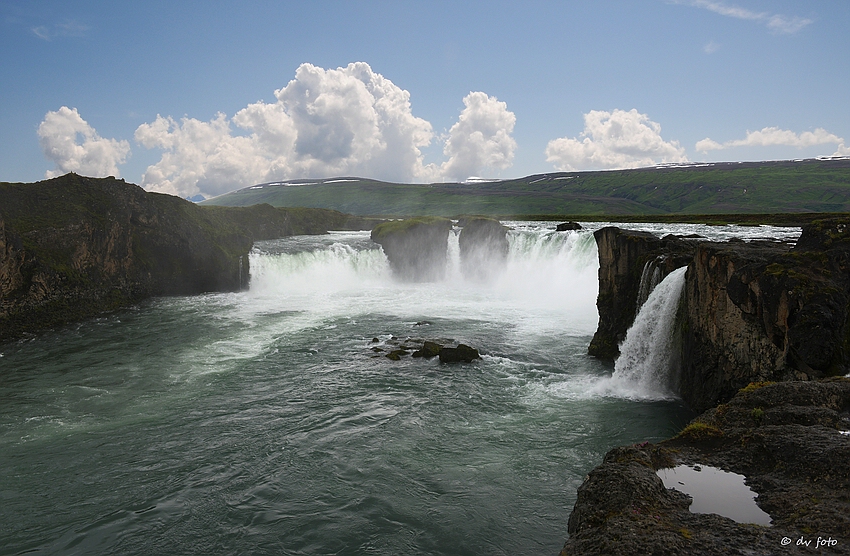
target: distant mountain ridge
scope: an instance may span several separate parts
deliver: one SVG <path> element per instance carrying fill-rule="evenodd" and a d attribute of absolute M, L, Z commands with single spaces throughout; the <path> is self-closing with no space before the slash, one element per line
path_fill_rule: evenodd
<path fill-rule="evenodd" d="M 562 214 L 581 215 L 748 214 L 811 212 L 850 212 L 850 158 L 829 157 L 820 159 L 756 162 L 694 163 L 623 170 L 542 173 L 515 179 L 489 181 L 477 179 L 459 183 L 403 184 L 356 177 L 284 180 L 251 186 L 204 202 L 213 205 L 238 206 L 266 203 L 276 206 L 326 208 L 357 215 L 386 216 L 481 214 L 500 217 Z"/>

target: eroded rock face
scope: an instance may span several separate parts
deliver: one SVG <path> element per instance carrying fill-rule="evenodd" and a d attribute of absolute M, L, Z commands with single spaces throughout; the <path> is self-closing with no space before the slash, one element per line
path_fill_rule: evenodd
<path fill-rule="evenodd" d="M 843 221 L 813 222 L 805 227 L 798 243 L 792 250 L 780 244 L 702 243 L 688 271 L 684 303 L 686 316 L 683 346 L 683 367 L 680 385 L 682 397 L 695 409 L 700 411 L 731 398 L 738 389 L 753 381 L 814 379 L 850 373 L 850 326 L 850 230 Z"/>
<path fill-rule="evenodd" d="M 136 302 L 152 295 L 186 294 L 240 289 L 248 279 L 247 255 L 253 241 L 249 236 L 212 213 L 176 197 L 147 193 L 141 188 L 113 178 L 93 179 L 70 174 L 35 184 L 2 184 L 1 190 L 3 219 L 0 244 L 0 338 L 82 318 Z"/>
<path fill-rule="evenodd" d="M 730 401 L 699 416 L 675 438 L 654 445 L 647 443 L 613 449 L 582 483 L 568 526 L 569 537 L 561 555 L 586 555 L 682 554 L 701 555 L 730 554 L 770 555 L 781 554 L 850 554 L 850 504 L 845 493 L 850 492 L 850 437 L 840 432 L 850 430 L 850 381 L 842 378 L 820 381 L 753 384 L 741 391 Z M 739 523 L 719 515 L 690 513 L 688 497 L 675 490 L 665 489 L 655 470 L 681 464 L 711 466 L 746 476 L 746 484 L 757 493 L 757 505 L 772 518 L 772 527 Z M 818 537 L 839 542 L 814 548 Z M 800 538 L 811 541 L 808 546 L 795 543 Z M 791 544 L 783 544 L 782 538 L 792 539 Z"/>
<path fill-rule="evenodd" d="M 693 241 L 669 236 L 659 238 L 650 233 L 624 230 L 614 227 L 606 227 L 594 232 L 599 255 L 599 289 L 597 303 L 599 315 L 599 324 L 589 347 L 589 354 L 605 359 L 612 359 L 619 355 L 619 345 L 623 342 L 627 331 L 634 321 L 637 310 L 637 302 L 642 275 L 647 263 L 656 264 L 662 278 L 677 268 L 687 265 L 692 259 L 695 248 Z"/>
<path fill-rule="evenodd" d="M 250 273 L 248 255 L 254 241 L 301 233 L 323 233 L 329 229 L 369 226 L 369 222 L 333 211 L 314 209 L 277 209 L 265 204 L 252 207 L 201 207 L 174 196 L 144 192 L 143 188 L 112 178 L 95 179 L 72 174 L 32 184 L 0 183 L 0 340 L 66 322 L 75 321 L 158 295 L 188 295 L 211 291 L 233 291 L 246 287 Z"/>
<path fill-rule="evenodd" d="M 490 218 L 478 217 L 466 219 L 459 237 L 460 263 L 464 277 L 476 281 L 486 281 L 492 279 L 504 270 L 507 259 L 509 247 L 507 236 L 507 227 L 503 226 L 500 221 Z"/>
<path fill-rule="evenodd" d="M 678 316 L 682 345 L 679 393 L 692 408 L 700 412 L 732 397 L 738 389 L 753 381 L 814 379 L 850 373 L 850 221 L 817 221 L 805 226 L 796 248 L 780 242 L 712 242 L 672 237 L 658 238 L 650 234 L 605 228 L 595 232 L 600 258 L 598 307 L 600 320 L 588 353 L 603 358 L 617 357 L 617 347 L 634 320 L 639 302 L 641 277 L 650 262 L 659 266 L 663 275 L 680 266 L 688 265 L 683 299 Z"/>
<path fill-rule="evenodd" d="M 387 222 L 378 225 L 372 231 L 370 238 L 381 246 L 389 262 L 393 275 L 402 280 L 415 282 L 440 280 L 445 276 L 447 259 L 448 235 L 453 227 L 450 219 L 436 217 L 418 217 L 404 220 Z"/>

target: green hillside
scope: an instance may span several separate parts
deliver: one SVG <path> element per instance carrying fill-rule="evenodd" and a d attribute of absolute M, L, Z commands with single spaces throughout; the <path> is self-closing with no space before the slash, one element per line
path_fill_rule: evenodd
<path fill-rule="evenodd" d="M 502 181 L 470 183 L 400 184 L 357 178 L 338 178 L 323 180 L 299 180 L 254 186 L 209 200 L 205 204 L 236 206 L 268 203 L 274 206 L 328 208 L 352 214 L 381 216 L 482 214 L 495 216 L 556 214 L 589 215 L 748 214 L 820 212 L 850 212 L 850 158 L 746 163 L 720 163 L 610 171 L 549 173 Z"/>

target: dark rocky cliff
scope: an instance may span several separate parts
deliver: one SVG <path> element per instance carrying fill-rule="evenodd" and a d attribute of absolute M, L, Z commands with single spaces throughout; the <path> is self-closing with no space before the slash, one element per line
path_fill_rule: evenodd
<path fill-rule="evenodd" d="M 779 554 L 850 554 L 850 505 L 846 496 L 850 489 L 850 432 L 850 379 L 835 378 L 818 381 L 753 384 L 739 392 L 731 401 L 699 416 L 676 437 L 655 445 L 646 443 L 612 449 L 579 487 L 577 499 L 568 524 L 569 539 L 561 552 L 561 556 L 628 556 L 639 554 L 712 556 L 718 554 L 774 555 Z M 692 497 L 665 487 L 655 471 L 680 465 L 715 468 L 745 476 L 747 485 L 757 494 L 757 504 L 772 520 L 771 526 L 740 523 L 713 513 L 691 513 Z"/>
<path fill-rule="evenodd" d="M 777 242 L 712 242 L 670 237 L 660 238 L 644 233 L 605 228 L 596 232 L 600 260 L 598 305 L 600 323 L 589 349 L 590 354 L 611 359 L 636 315 L 641 277 L 647 261 L 657 261 L 665 274 L 677 266 L 688 265 L 679 325 L 682 332 L 682 365 L 678 392 L 691 407 L 699 412 L 731 398 L 737 390 L 754 381 L 812 379 L 848 373 L 850 364 L 850 225 L 842 220 L 817 221 L 806 225 L 796 247 Z"/>
<path fill-rule="evenodd" d="M 371 226 L 369 222 L 333 211 L 318 209 L 276 209 L 267 205 L 241 208 L 201 207 L 173 196 L 145 192 L 142 188 L 113 178 L 96 179 L 71 174 L 32 184 L 0 183 L 0 339 L 83 318 L 158 295 L 185 295 L 213 291 L 235 291 L 245 286 L 249 275 L 248 254 L 254 241 L 301 233 L 322 233 L 327 230 Z"/>
<path fill-rule="evenodd" d="M 754 381 L 809 380 L 850 373 L 850 343 L 848 321 L 850 305 L 850 235 L 845 224 L 839 221 L 821 221 L 805 226 L 798 244 L 792 249 L 780 244 L 701 243 L 689 268 L 684 299 L 683 367 L 680 383 L 681 395 L 694 409 L 701 411 L 729 399 L 741 388 Z"/>
<path fill-rule="evenodd" d="M 443 278 L 446 270 L 448 238 L 453 222 L 447 218 L 426 216 L 387 222 L 378 225 L 372 230 L 371 239 L 381 246 L 389 262 L 393 274 L 399 279 L 409 281 L 435 281 Z"/>
<path fill-rule="evenodd" d="M 597 304 L 599 315 L 598 327 L 589 347 L 589 354 L 605 359 L 612 359 L 619 355 L 619 346 L 625 338 L 626 332 L 634 321 L 638 307 L 641 278 L 648 265 L 658 269 L 661 279 L 677 268 L 687 265 L 692 260 L 695 249 L 694 240 L 672 236 L 661 238 L 647 232 L 629 231 L 614 227 L 606 227 L 594 232 L 599 255 L 599 290 Z"/>

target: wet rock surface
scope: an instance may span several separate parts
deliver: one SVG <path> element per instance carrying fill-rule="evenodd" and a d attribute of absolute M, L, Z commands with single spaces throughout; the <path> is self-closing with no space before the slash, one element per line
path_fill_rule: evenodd
<path fill-rule="evenodd" d="M 386 222 L 378 225 L 372 230 L 371 239 L 380 245 L 386 256 L 394 276 L 401 280 L 415 282 L 440 280 L 445 276 L 447 257 L 448 236 L 452 227 L 452 221 L 446 218 L 434 217 L 418 217 L 409 219 Z"/>
<path fill-rule="evenodd" d="M 613 359 L 619 355 L 619 346 L 624 340 L 628 329 L 635 320 L 641 279 L 644 269 L 649 262 L 657 264 L 662 278 L 677 268 L 687 265 L 693 258 L 696 247 L 695 241 L 671 236 L 660 238 L 648 232 L 627 231 L 614 227 L 605 227 L 594 233 L 599 255 L 599 289 L 597 303 L 599 323 L 588 350 L 589 354 L 604 359 Z"/>
<path fill-rule="evenodd" d="M 842 378 L 803 382 L 755 383 L 740 391 L 732 400 L 700 415 L 676 437 L 657 444 L 645 443 L 611 450 L 578 489 L 578 498 L 568 523 L 569 538 L 560 554 L 564 555 L 631 555 L 638 554 L 681 555 L 749 554 L 754 555 L 799 554 L 850 554 L 850 437 L 841 431 L 850 431 L 850 380 Z M 682 464 L 711 466 L 746 476 L 746 484 L 757 493 L 757 505 L 772 518 L 772 527 L 740 523 L 715 514 L 690 513 L 690 496 L 664 487 L 655 470 Z"/>
<path fill-rule="evenodd" d="M 439 358 L 440 363 L 458 363 L 463 362 L 468 363 L 481 358 L 478 349 L 451 339 L 428 339 L 407 337 L 403 339 L 393 336 L 383 341 L 376 336 L 370 343 L 370 350 L 374 353 L 373 357 L 385 357 L 394 361 L 399 361 L 406 357 L 430 359 L 435 357 Z"/>
<path fill-rule="evenodd" d="M 807 223 L 796 246 L 778 242 L 708 242 L 699 238 L 665 237 L 607 227 L 595 232 L 599 253 L 599 325 L 588 350 L 591 355 L 607 359 L 614 359 L 639 306 L 642 279 L 650 265 L 655 265 L 660 278 L 679 267 L 688 265 L 682 303 L 677 320 L 682 339 L 680 353 L 683 366 L 678 381 L 678 393 L 695 411 L 703 411 L 732 397 L 739 389 L 754 381 L 807 380 L 850 373 L 850 220 L 834 219 Z"/>

